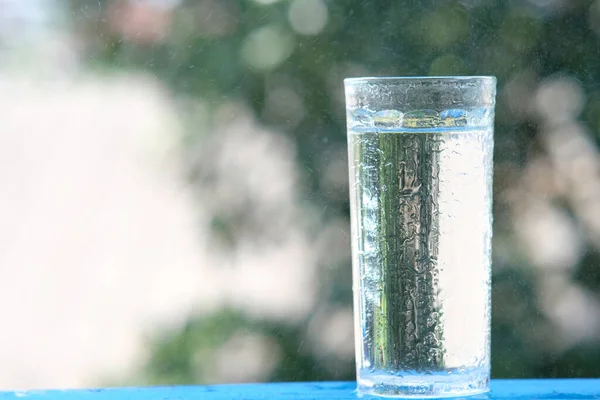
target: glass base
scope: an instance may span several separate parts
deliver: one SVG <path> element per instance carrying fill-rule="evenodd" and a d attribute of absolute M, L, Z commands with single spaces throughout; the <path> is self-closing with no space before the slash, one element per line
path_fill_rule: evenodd
<path fill-rule="evenodd" d="M 440 372 L 427 374 L 417 373 L 408 373 L 401 376 L 382 372 L 359 372 L 358 385 L 358 392 L 359 396 L 367 395 L 400 398 L 425 398 L 456 397 L 469 396 L 489 392 L 489 375 L 487 371 L 476 370 L 469 372 L 460 372 L 456 373 Z"/>

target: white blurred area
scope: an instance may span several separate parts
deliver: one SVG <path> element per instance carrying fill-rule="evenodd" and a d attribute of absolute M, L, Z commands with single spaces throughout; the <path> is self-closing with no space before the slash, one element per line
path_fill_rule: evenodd
<path fill-rule="evenodd" d="M 177 155 L 177 143 L 182 131 L 176 112 L 163 88 L 146 76 L 90 76 L 78 69 L 76 54 L 63 32 L 53 31 L 43 16 L 47 1 L 4 1 L 0 2 L 0 19 L 6 44 L 0 76 L 0 207 L 0 314 L 3 318 L 0 333 L 0 389 L 94 386 L 103 377 L 128 373 L 143 356 L 142 336 L 154 327 L 177 323 L 196 309 L 198 304 L 208 305 L 218 289 L 206 282 L 210 274 L 201 268 L 211 257 L 205 253 L 195 222 L 201 218 L 186 187 Z"/>
<path fill-rule="evenodd" d="M 3 189 L 0 199 L 0 312 L 3 322 L 0 332 L 0 388 L 21 388 L 89 385 L 105 373 L 123 373 L 140 355 L 140 336 L 155 324 L 162 325 L 180 321 L 212 287 L 202 284 L 203 272 L 199 267 L 208 257 L 198 245 L 198 232 L 193 224 L 197 216 L 181 177 L 180 169 L 173 154 L 173 142 L 180 130 L 172 108 L 160 89 L 149 80 L 130 76 L 105 78 L 85 76 L 54 80 L 0 73 L 0 107 L 2 114 L 0 125 L 0 184 Z"/>
<path fill-rule="evenodd" d="M 244 108 L 234 104 L 224 107 L 213 154 L 214 164 L 220 178 L 210 197 L 187 184 L 180 145 L 185 130 L 173 97 L 156 80 L 142 74 L 95 74 L 84 71 L 79 62 L 76 42 L 66 31 L 56 30 L 43 14 L 59 4 L 51 1 L 0 0 L 1 47 L 0 80 L 0 251 L 0 389 L 69 388 L 97 386 L 104 380 L 132 375 L 147 355 L 143 340 L 151 333 L 177 326 L 189 316 L 229 305 L 252 315 L 292 321 L 305 316 L 315 308 L 315 254 L 329 254 L 331 246 L 347 247 L 341 228 L 325 237 L 311 238 L 307 226 L 289 222 L 301 213 L 295 198 L 299 189 L 292 144 L 281 141 L 282 136 L 259 127 Z M 251 197 L 256 220 L 263 224 L 273 221 L 276 241 L 243 245 L 234 253 L 208 245 L 210 213 L 221 207 L 236 207 L 241 196 Z M 266 362 L 278 351 L 263 336 L 235 336 L 217 355 L 212 381 L 245 381 L 265 378 L 274 366 Z M 314 335 L 314 345 L 347 357 L 353 356 L 351 310 L 323 310 L 313 324 L 315 333 L 329 329 L 330 334 Z M 349 332 L 340 345 L 339 329 Z M 217 205 L 207 202 L 217 197 Z"/>

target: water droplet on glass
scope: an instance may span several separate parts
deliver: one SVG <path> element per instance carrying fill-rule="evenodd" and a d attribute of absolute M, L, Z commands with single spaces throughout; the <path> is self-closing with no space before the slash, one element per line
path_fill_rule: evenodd
<path fill-rule="evenodd" d="M 427 326 L 430 327 L 431 327 L 436 324 L 438 316 L 439 315 L 435 312 L 432 312 L 427 318 Z"/>
<path fill-rule="evenodd" d="M 437 347 L 439 344 L 439 342 L 437 338 L 434 333 L 430 332 L 426 335 L 425 341 L 428 346 L 433 347 Z"/>

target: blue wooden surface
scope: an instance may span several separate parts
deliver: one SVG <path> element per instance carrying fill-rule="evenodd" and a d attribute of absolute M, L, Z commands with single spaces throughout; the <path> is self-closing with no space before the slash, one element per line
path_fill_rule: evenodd
<path fill-rule="evenodd" d="M 314 382 L 308 383 L 239 384 L 235 385 L 156 387 L 122 388 L 85 390 L 56 390 L 40 391 L 0 392 L 0 400 L 114 400 L 119 399 L 142 400 L 271 400 L 279 399 L 288 400 L 296 399 L 305 400 L 340 400 L 357 399 L 354 382 Z M 519 399 L 600 399 L 600 379 L 571 380 L 567 379 L 551 380 L 494 380 L 491 384 L 491 393 L 467 398 L 473 400 Z"/>

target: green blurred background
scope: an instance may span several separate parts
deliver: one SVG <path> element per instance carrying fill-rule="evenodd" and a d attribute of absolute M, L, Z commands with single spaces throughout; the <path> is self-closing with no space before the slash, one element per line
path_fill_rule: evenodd
<path fill-rule="evenodd" d="M 354 379 L 347 172 L 343 78 L 356 76 L 495 75 L 498 81 L 495 139 L 492 356 L 492 377 L 600 377 L 600 156 L 600 1 L 578 0 L 335 0 L 183 0 L 177 1 L 71 0 L 58 19 L 71 32 L 82 66 L 96 74 L 141 73 L 165 89 L 185 130 L 177 142 L 188 185 L 196 193 L 194 206 L 209 215 L 209 247 L 226 262 L 215 268 L 234 269 L 240 254 L 253 254 L 255 269 L 246 269 L 240 283 L 222 282 L 226 296 L 241 298 L 188 315 L 185 322 L 167 328 L 158 324 L 146 332 L 146 358 L 131 376 L 108 376 L 101 384 L 177 384 L 251 381 L 346 380 Z M 244 299 L 244 285 L 258 285 L 260 307 Z M 283 249 L 275 256 L 261 257 L 274 247 Z"/>
<path fill-rule="evenodd" d="M 495 164 L 495 224 L 493 276 L 493 377 L 600 377 L 600 333 L 598 322 L 600 286 L 600 174 L 597 144 L 600 132 L 600 1 L 496 1 L 396 0 L 392 1 L 260 0 L 191 0 L 159 5 L 138 1 L 105 1 L 99 9 L 97 1 L 74 1 L 72 11 L 84 42 L 88 62 L 94 68 L 143 69 L 153 74 L 174 93 L 202 99 L 208 110 L 199 123 L 193 110 L 186 110 L 189 121 L 186 152 L 192 185 L 217 188 L 221 177 L 215 154 L 221 144 L 214 110 L 234 102 L 263 126 L 289 144 L 298 175 L 293 216 L 271 204 L 263 211 L 256 194 L 240 192 L 245 197 L 232 207 L 213 207 L 213 240 L 226 251 L 234 251 L 241 241 L 275 241 L 285 234 L 287 224 L 300 224 L 314 236 L 339 236 L 322 240 L 347 242 L 349 214 L 344 153 L 346 148 L 342 78 L 356 76 L 458 75 L 495 75 L 498 79 Z M 243 309 L 216 310 L 213 314 L 193 317 L 178 331 L 155 335 L 151 354 L 138 379 L 151 384 L 216 382 L 215 363 L 221 348 L 241 334 L 267 337 L 272 351 L 267 353 L 269 370 L 259 378 L 266 381 L 354 379 L 353 357 L 336 341 L 351 341 L 347 325 L 327 326 L 338 313 L 351 307 L 351 273 L 348 245 L 327 246 L 327 250 L 316 255 L 315 300 L 310 310 L 291 322 L 246 315 Z M 217 189 L 212 200 L 200 199 L 198 204 L 219 202 Z M 242 112 L 232 106 L 228 119 Z M 332 336 L 320 344 L 319 334 Z M 259 190 L 264 176 L 254 180 Z M 242 340 L 237 351 L 243 356 Z M 338 232 L 329 233 L 334 223 Z"/>

